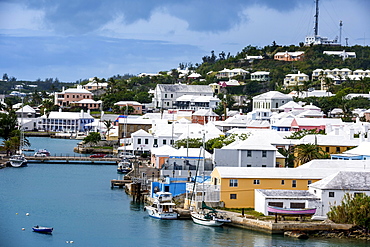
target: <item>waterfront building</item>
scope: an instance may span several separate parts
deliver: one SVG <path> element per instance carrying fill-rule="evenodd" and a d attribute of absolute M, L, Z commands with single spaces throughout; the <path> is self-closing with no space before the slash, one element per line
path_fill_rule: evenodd
<path fill-rule="evenodd" d="M 301 190 L 307 190 L 309 184 L 321 180 L 321 179 L 338 171 L 338 169 L 308 169 L 286 168 L 274 168 L 268 167 L 264 168 L 250 167 L 226 167 L 216 166 L 211 174 L 211 184 L 220 186 L 220 200 L 224 202 L 226 208 L 254 208 L 255 204 L 254 193 L 254 189 L 278 189 Z"/>
<path fill-rule="evenodd" d="M 192 123 L 197 123 L 203 125 L 208 124 L 206 123 L 216 121 L 220 120 L 220 116 L 213 112 L 212 109 L 200 109 L 198 110 L 192 114 Z"/>
<path fill-rule="evenodd" d="M 40 117 L 38 121 L 38 130 L 45 131 L 69 132 L 75 133 L 78 132 L 84 132 L 88 131 L 93 128 L 87 124 L 94 122 L 94 118 L 91 116 L 89 111 L 85 113 L 82 109 L 81 112 L 62 112 L 61 109 L 58 111 L 53 111 Z"/>

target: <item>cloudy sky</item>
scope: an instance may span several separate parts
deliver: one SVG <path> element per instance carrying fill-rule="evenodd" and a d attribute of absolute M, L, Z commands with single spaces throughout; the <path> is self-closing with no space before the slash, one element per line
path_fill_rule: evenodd
<path fill-rule="evenodd" d="M 52 77 L 67 82 L 93 77 L 108 78 L 113 75 L 130 73 L 135 75 L 142 72 L 151 73 L 170 70 L 178 67 L 179 63 L 200 63 L 203 56 L 209 55 L 212 50 L 217 54 L 223 51 L 234 55 L 248 45 L 262 47 L 270 44 L 274 41 L 280 45 L 298 44 L 308 35 L 313 35 L 315 7 L 314 0 L 188 0 L 184 1 L 164 0 L 77 0 L 70 1 L 56 0 L 0 0 L 0 73 L 15 77 L 19 80 L 33 80 Z M 332 39 L 339 35 L 339 21 L 343 20 L 342 44 L 347 37 L 349 45 L 370 45 L 370 0 L 320 0 L 319 34 Z"/>

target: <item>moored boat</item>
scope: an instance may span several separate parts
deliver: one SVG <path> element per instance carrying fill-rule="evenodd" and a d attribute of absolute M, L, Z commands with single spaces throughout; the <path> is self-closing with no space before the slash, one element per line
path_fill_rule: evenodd
<path fill-rule="evenodd" d="M 177 219 L 178 217 L 178 213 L 174 211 L 175 203 L 172 202 L 172 193 L 168 192 L 157 192 L 156 194 L 156 198 L 152 205 L 143 207 L 148 213 L 150 217 L 161 219 Z"/>
<path fill-rule="evenodd" d="M 14 155 L 10 157 L 9 162 L 12 167 L 17 167 L 15 168 L 27 166 L 28 161 L 27 160 L 24 156 L 23 154 L 16 154 L 18 155 Z"/>
<path fill-rule="evenodd" d="M 47 233 L 51 234 L 53 232 L 53 228 L 49 227 L 44 227 L 36 225 L 36 226 L 31 229 L 35 232 L 43 233 Z"/>
<path fill-rule="evenodd" d="M 203 201 L 201 211 L 197 212 L 191 212 L 191 217 L 194 223 L 203 225 L 208 226 L 221 226 L 225 223 L 230 223 L 231 221 L 230 219 L 223 215 L 219 212 L 212 208 L 207 206 Z"/>
<path fill-rule="evenodd" d="M 126 174 L 130 172 L 131 170 L 132 172 L 132 166 L 131 162 L 126 159 L 121 159 L 123 160 L 119 162 L 117 166 L 117 173 L 124 174 Z"/>
<path fill-rule="evenodd" d="M 43 157 L 50 156 L 50 152 L 48 150 L 44 149 L 40 149 L 33 155 L 36 157 Z"/>

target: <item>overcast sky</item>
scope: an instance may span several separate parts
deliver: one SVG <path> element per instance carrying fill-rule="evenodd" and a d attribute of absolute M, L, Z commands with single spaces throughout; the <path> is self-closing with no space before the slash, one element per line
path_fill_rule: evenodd
<path fill-rule="evenodd" d="M 201 63 L 202 56 L 209 55 L 213 49 L 217 54 L 223 51 L 234 55 L 248 45 L 261 47 L 271 45 L 274 40 L 279 45 L 297 45 L 304 40 L 305 36 L 313 34 L 315 7 L 314 0 L 188 0 L 184 1 L 166 0 L 77 0 L 70 1 L 55 0 L 0 0 L 0 73 L 15 77 L 19 80 L 33 80 L 52 77 L 66 82 L 93 77 L 108 78 L 113 75 L 130 73 L 136 75 L 142 72 L 151 73 L 170 70 L 178 67 L 179 63 Z M 348 37 L 348 45 L 370 45 L 370 0 L 320 0 L 319 35 L 333 39 L 339 35 L 339 21 L 343 20 L 342 45 Z"/>

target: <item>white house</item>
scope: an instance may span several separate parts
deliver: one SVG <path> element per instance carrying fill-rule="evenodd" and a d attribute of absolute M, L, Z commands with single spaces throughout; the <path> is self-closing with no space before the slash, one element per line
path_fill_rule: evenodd
<path fill-rule="evenodd" d="M 329 55 L 338 56 L 342 58 L 344 60 L 348 58 L 356 58 L 356 53 L 354 52 L 347 52 L 344 50 L 342 51 L 323 51 L 323 54 Z"/>
<path fill-rule="evenodd" d="M 253 111 L 262 109 L 275 110 L 276 110 L 281 106 L 287 103 L 288 102 L 293 100 L 292 96 L 278 92 L 279 91 L 270 91 L 253 97 Z"/>
<path fill-rule="evenodd" d="M 270 81 L 270 72 L 264 71 L 257 71 L 252 73 L 251 74 L 251 80 L 258 81 Z"/>
<path fill-rule="evenodd" d="M 173 84 L 157 84 L 156 88 L 154 89 L 153 105 L 155 108 L 168 109 L 173 109 L 176 103 L 176 99 L 184 95 L 205 96 L 213 96 L 213 92 L 211 87 L 207 85 L 195 85 Z"/>
<path fill-rule="evenodd" d="M 91 116 L 89 111 L 85 113 L 82 109 L 81 112 L 62 112 L 60 108 L 60 110 L 56 112 L 51 112 L 47 115 L 41 116 L 38 121 L 38 130 L 48 131 L 67 132 L 74 132 L 72 133 L 81 132 L 85 132 L 93 128 L 87 125 L 94 122 L 94 118 Z"/>
<path fill-rule="evenodd" d="M 239 75 L 245 77 L 249 72 L 243 69 L 239 68 L 232 69 L 228 69 L 224 68 L 223 70 L 217 72 L 216 77 L 218 79 L 227 78 L 231 78 Z"/>
<path fill-rule="evenodd" d="M 309 192 L 314 195 L 321 199 L 321 207 L 317 211 L 315 215 L 325 217 L 330 210 L 331 206 L 340 205 L 343 198 L 346 193 L 349 193 L 353 195 L 363 193 L 370 196 L 370 171 L 359 170 L 357 171 L 340 171 L 325 178 L 317 182 L 313 183 L 309 186 Z"/>
<path fill-rule="evenodd" d="M 182 95 L 175 100 L 175 108 L 185 110 L 191 110 L 196 111 L 200 109 L 215 109 L 221 101 L 221 100 L 216 97 L 212 96 L 206 96 L 186 95 Z"/>

